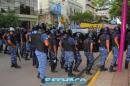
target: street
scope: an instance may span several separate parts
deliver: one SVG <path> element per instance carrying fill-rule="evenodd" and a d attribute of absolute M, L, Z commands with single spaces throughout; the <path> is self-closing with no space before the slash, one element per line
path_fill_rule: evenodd
<path fill-rule="evenodd" d="M 37 78 L 37 70 L 36 68 L 32 66 L 32 60 L 27 61 L 26 62 L 23 58 L 21 64 L 18 59 L 18 64 L 19 64 L 23 67 L 20 69 L 15 69 L 10 67 L 10 56 L 6 54 L 0 53 L 0 78 L 1 76 L 0 81 L 0 86 L 43 86 L 43 84 L 39 81 L 41 80 Z M 46 72 L 47 74 L 47 76 L 52 77 L 67 77 L 67 72 L 66 74 L 64 70 L 60 68 L 60 63 L 58 60 L 58 65 L 57 69 L 58 73 L 51 73 L 49 64 L 48 64 Z M 84 52 L 81 52 L 82 58 L 82 62 L 79 68 L 80 70 L 80 71 L 84 69 L 86 65 L 86 59 L 83 53 Z M 44 85 L 47 86 L 66 86 L 64 85 Z M 96 57 L 97 55 L 97 53 L 93 55 Z M 60 56 L 60 52 L 59 51 L 58 57 Z M 72 85 L 75 86 L 81 86 L 79 85 Z M 74 74 L 79 74 L 75 72 L 74 72 Z"/>

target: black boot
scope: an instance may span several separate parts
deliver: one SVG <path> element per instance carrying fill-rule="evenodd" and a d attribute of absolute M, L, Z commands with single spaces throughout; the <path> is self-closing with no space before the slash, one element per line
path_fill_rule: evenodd
<path fill-rule="evenodd" d="M 125 64 L 125 69 L 128 69 L 129 60 L 128 62 L 126 59 Z"/>
<path fill-rule="evenodd" d="M 79 61 L 75 63 L 75 67 L 74 67 L 73 71 L 78 72 L 80 72 L 80 70 L 78 70 L 79 65 L 81 64 L 82 60 Z"/>
<path fill-rule="evenodd" d="M 21 68 L 21 66 L 20 66 L 16 63 L 17 64 L 12 64 L 11 67 L 13 67 L 17 69 Z"/>
<path fill-rule="evenodd" d="M 116 72 L 116 70 L 114 70 L 112 64 L 109 69 L 109 72 Z"/>
<path fill-rule="evenodd" d="M 80 69 L 79 71 L 77 67 L 74 67 L 73 71 L 78 72 L 80 72 Z"/>
<path fill-rule="evenodd" d="M 86 74 L 88 75 L 92 75 L 92 73 L 90 72 L 92 68 L 92 65 L 94 64 L 88 64 L 86 70 Z"/>
<path fill-rule="evenodd" d="M 40 79 L 40 73 L 38 73 L 37 76 L 38 79 Z"/>
<path fill-rule="evenodd" d="M 64 69 L 64 65 L 65 61 L 63 59 L 60 61 L 61 67 L 61 69 Z"/>
<path fill-rule="evenodd" d="M 91 71 L 90 73 L 91 69 L 89 66 L 88 66 L 87 65 L 86 71 L 86 75 L 92 75 Z"/>
<path fill-rule="evenodd" d="M 43 78 L 42 80 L 41 78 L 41 83 L 43 83 L 44 85 L 45 81 L 45 78 Z"/>
<path fill-rule="evenodd" d="M 107 71 L 107 67 L 106 69 L 104 65 L 103 65 L 101 66 L 100 67 L 100 71 Z"/>
<path fill-rule="evenodd" d="M 66 73 L 67 72 L 68 72 L 66 65 L 64 68 Z"/>
<path fill-rule="evenodd" d="M 15 63 L 14 65 L 12 62 L 11 67 L 15 67 Z"/>
<path fill-rule="evenodd" d="M 25 58 L 25 60 L 30 60 L 28 57 L 28 53 L 26 53 Z"/>
<path fill-rule="evenodd" d="M 57 64 L 56 63 L 52 63 L 51 66 L 51 72 L 56 73 L 59 71 L 56 71 L 56 68 Z"/>
<path fill-rule="evenodd" d="M 114 67 L 117 67 L 117 63 L 116 64 L 115 62 Z"/>
<path fill-rule="evenodd" d="M 92 75 L 92 74 L 88 69 L 86 72 L 86 75 Z"/>
<path fill-rule="evenodd" d="M 72 72 L 72 68 L 69 68 L 68 71 L 68 77 L 75 77 L 75 76 Z"/>

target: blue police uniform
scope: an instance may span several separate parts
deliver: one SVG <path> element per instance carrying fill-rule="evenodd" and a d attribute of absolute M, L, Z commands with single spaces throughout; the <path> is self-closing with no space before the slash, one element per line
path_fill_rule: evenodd
<path fill-rule="evenodd" d="M 100 61 L 100 67 L 101 65 L 100 69 L 103 70 L 107 70 L 105 67 L 105 62 L 108 55 L 108 52 L 106 46 L 106 40 L 110 40 L 110 38 L 108 34 L 104 33 L 99 37 L 100 43 L 99 50 L 101 58 Z"/>
<path fill-rule="evenodd" d="M 0 38 L 0 53 L 2 50 L 2 44 L 3 46 L 2 42 L 2 38 Z"/>
<path fill-rule="evenodd" d="M 94 61 L 93 53 L 91 52 L 90 51 L 90 47 L 92 42 L 93 44 L 93 40 L 89 38 L 86 38 L 84 41 L 84 53 L 87 59 L 87 65 L 86 63 L 87 67 L 86 70 L 86 74 L 92 74 L 90 72 L 93 65 Z"/>
<path fill-rule="evenodd" d="M 17 64 L 16 52 L 16 48 L 14 48 L 11 46 L 10 45 L 11 57 L 11 63 L 13 64 Z M 11 42 L 12 42 L 16 45 L 15 41 L 12 41 L 13 39 L 14 38 L 13 35 L 8 35 L 8 38 L 6 39 L 11 40 Z"/>
<path fill-rule="evenodd" d="M 127 45 L 127 47 L 126 58 L 125 63 L 125 68 L 128 69 L 128 65 L 130 61 L 130 29 L 127 33 L 126 37 Z"/>
<path fill-rule="evenodd" d="M 43 80 L 45 78 L 46 74 L 47 58 L 45 51 L 46 46 L 43 44 L 44 41 L 48 39 L 48 38 L 47 34 L 37 34 L 33 36 L 35 37 L 33 38 L 32 36 L 32 40 L 34 44 L 35 42 L 35 49 L 36 47 L 35 53 L 38 59 L 39 64 L 38 68 L 38 72 L 40 75 L 41 80 Z"/>
<path fill-rule="evenodd" d="M 68 37 L 64 39 L 63 42 L 63 47 L 65 51 L 65 55 L 64 60 L 65 58 L 65 68 L 68 72 L 68 76 L 72 76 L 73 75 L 72 72 L 74 59 L 74 51 L 75 45 L 75 41 L 72 37 Z"/>
<path fill-rule="evenodd" d="M 79 36 L 77 36 L 75 39 L 77 43 L 76 43 L 76 47 L 77 48 L 74 54 L 74 59 L 75 59 L 75 66 L 74 66 L 74 69 L 73 69 L 74 71 L 79 72 L 78 68 L 80 65 L 82 61 L 82 59 L 81 59 L 81 55 L 80 55 L 80 48 L 81 48 L 82 44 L 80 43 L 80 39 Z M 78 35 L 78 34 L 77 34 Z M 79 34 L 80 35 L 80 34 Z"/>
<path fill-rule="evenodd" d="M 78 68 L 80 65 L 82 61 L 80 53 L 79 49 L 78 51 L 77 49 L 74 56 L 75 62 L 74 71 L 79 72 Z"/>
<path fill-rule="evenodd" d="M 33 46 L 35 46 L 31 41 L 30 46 L 30 51 L 33 62 L 33 66 L 37 66 L 35 67 L 38 68 L 38 60 L 35 54 L 35 47 Z M 31 38 L 33 34 L 34 35 L 38 33 L 36 32 L 38 31 L 34 30 L 33 31 L 28 33 L 29 37 Z M 31 40 L 32 40 L 33 39 L 31 39 Z"/>
<path fill-rule="evenodd" d="M 17 63 L 16 48 L 14 48 L 11 44 L 10 46 L 11 58 L 11 67 L 20 68 L 20 67 Z M 16 42 L 13 35 L 8 35 L 7 39 L 10 40 L 16 47 Z"/>
<path fill-rule="evenodd" d="M 61 49 L 61 53 L 60 60 L 61 68 L 64 68 L 65 58 L 64 60 L 65 54 L 63 47 L 59 48 Z M 64 46 L 62 45 L 63 41 L 63 37 L 65 36 L 62 36 L 59 43 L 60 43 L 61 46 Z"/>
<path fill-rule="evenodd" d="M 54 52 L 54 46 L 55 48 L 57 46 L 57 42 L 56 37 L 54 34 L 50 34 L 49 42 L 50 46 L 49 55 L 50 59 L 51 71 L 53 72 L 57 72 L 56 69 L 57 63 L 57 59 L 56 52 Z"/>
<path fill-rule="evenodd" d="M 115 65 L 118 57 L 118 48 L 115 42 L 115 37 L 117 37 L 119 42 L 119 34 L 118 35 L 115 31 L 112 35 L 112 45 L 113 57 L 111 64 L 113 67 Z"/>

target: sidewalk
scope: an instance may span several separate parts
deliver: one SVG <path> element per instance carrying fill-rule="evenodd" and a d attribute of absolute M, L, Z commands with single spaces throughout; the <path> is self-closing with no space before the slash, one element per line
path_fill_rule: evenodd
<path fill-rule="evenodd" d="M 100 72 L 99 76 L 98 76 L 96 81 L 95 82 L 93 86 L 130 86 L 130 64 L 129 67 L 126 71 L 126 69 L 122 69 L 124 70 L 121 72 L 110 72 L 108 71 L 104 72 Z M 110 60 L 111 61 L 110 59 L 107 64 L 107 68 L 109 68 L 110 64 Z M 122 67 L 124 68 L 124 66 Z M 124 65 L 124 62 L 123 63 Z"/>
<path fill-rule="evenodd" d="M 108 72 L 101 72 L 101 73 L 97 80 L 96 81 L 94 86 L 129 86 L 129 84 L 130 80 L 129 82 L 130 74 L 130 70 L 129 72 L 130 68 L 129 66 L 129 70 L 124 70 L 121 72 L 119 72 L 111 73 L 107 71 Z"/>

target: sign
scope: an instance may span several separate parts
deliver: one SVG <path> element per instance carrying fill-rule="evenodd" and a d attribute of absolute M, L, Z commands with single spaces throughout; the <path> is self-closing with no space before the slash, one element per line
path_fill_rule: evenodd
<path fill-rule="evenodd" d="M 73 77 L 61 78 L 55 77 L 57 78 L 53 77 L 49 77 L 45 78 L 45 84 L 84 84 L 88 81 L 84 78 L 79 78 Z"/>
<path fill-rule="evenodd" d="M 72 33 L 80 32 L 85 34 L 88 33 L 88 29 L 71 29 L 72 31 Z"/>
<path fill-rule="evenodd" d="M 80 26 L 80 28 L 88 28 L 92 29 L 93 28 L 98 29 L 102 29 L 103 28 L 103 24 L 98 24 L 86 23 L 81 23 Z"/>

